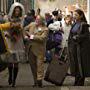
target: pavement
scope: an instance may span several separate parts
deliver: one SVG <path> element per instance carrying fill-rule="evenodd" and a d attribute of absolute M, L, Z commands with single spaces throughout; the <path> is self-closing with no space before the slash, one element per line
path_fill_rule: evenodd
<path fill-rule="evenodd" d="M 74 82 L 74 77 L 69 76 L 67 77 L 66 78 L 64 82 L 63 86 L 59 87 L 61 86 L 56 86 L 53 84 L 49 83 L 45 81 L 43 81 L 44 87 L 42 88 L 34 88 L 32 87 L 33 83 L 33 77 L 31 72 L 31 68 L 30 68 L 29 64 L 20 64 L 19 67 L 19 71 L 16 84 L 16 88 L 15 86 L 14 88 L 8 85 L 8 70 L 7 69 L 0 73 L 0 87 L 1 85 L 0 90 L 90 90 L 90 78 L 86 78 L 85 82 L 85 86 L 81 87 L 83 86 L 79 87 L 81 86 L 73 86 Z M 45 64 L 45 71 L 47 67 L 47 64 Z"/>

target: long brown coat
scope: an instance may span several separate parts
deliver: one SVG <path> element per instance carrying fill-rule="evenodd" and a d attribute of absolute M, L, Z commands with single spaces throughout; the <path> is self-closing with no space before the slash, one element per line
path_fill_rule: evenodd
<path fill-rule="evenodd" d="M 42 80 L 44 77 L 44 61 L 46 46 L 46 41 L 48 33 L 48 30 L 46 26 L 40 27 L 40 28 L 39 30 L 35 23 L 34 21 L 33 23 L 32 23 L 24 29 L 27 29 L 25 30 L 29 29 L 29 34 L 33 34 L 34 35 L 34 39 L 32 40 L 31 40 L 30 44 L 29 59 L 31 60 L 29 60 L 31 68 L 34 78 L 34 82 L 36 82 L 38 80 Z"/>
<path fill-rule="evenodd" d="M 47 27 L 41 27 L 41 30 L 38 30 L 36 25 L 34 21 L 33 23 L 32 23 L 26 27 L 25 26 L 25 30 L 29 29 L 29 34 L 33 34 L 34 35 L 34 39 L 32 40 L 30 44 L 31 46 L 31 51 L 36 55 L 34 56 L 43 55 L 45 54 L 46 46 L 46 41 L 48 33 L 48 31 Z"/>

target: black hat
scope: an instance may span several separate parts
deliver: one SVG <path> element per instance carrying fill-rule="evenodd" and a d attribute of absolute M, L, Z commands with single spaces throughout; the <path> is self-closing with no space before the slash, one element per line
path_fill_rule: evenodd
<path fill-rule="evenodd" d="M 55 16 L 58 16 L 58 11 L 54 11 L 51 13 Z"/>

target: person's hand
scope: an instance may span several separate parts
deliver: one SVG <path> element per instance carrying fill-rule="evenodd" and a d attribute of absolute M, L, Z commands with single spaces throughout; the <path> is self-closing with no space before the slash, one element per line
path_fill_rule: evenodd
<path fill-rule="evenodd" d="M 31 40 L 34 39 L 34 35 L 30 35 L 30 38 Z"/>
<path fill-rule="evenodd" d="M 73 39 L 76 40 L 76 36 L 73 36 Z"/>
<path fill-rule="evenodd" d="M 28 31 L 25 31 L 25 36 L 30 37 L 30 35 Z"/>
<path fill-rule="evenodd" d="M 22 27 L 20 23 L 16 22 L 11 22 L 11 28 L 20 29 L 22 29 Z"/>
<path fill-rule="evenodd" d="M 14 23 L 10 22 L 10 28 L 12 28 L 16 25 Z"/>
<path fill-rule="evenodd" d="M 5 37 L 10 38 L 10 35 L 7 33 L 5 33 Z"/>
<path fill-rule="evenodd" d="M 76 36 L 73 36 L 73 40 L 78 43 L 80 43 L 80 41 L 81 41 L 79 36 L 78 35 L 74 35 Z"/>
<path fill-rule="evenodd" d="M 28 36 L 24 36 L 24 39 L 28 39 Z"/>

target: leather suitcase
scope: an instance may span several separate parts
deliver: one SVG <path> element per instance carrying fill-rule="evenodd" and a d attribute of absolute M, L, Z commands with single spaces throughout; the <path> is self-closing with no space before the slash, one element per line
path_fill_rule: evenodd
<path fill-rule="evenodd" d="M 67 56 L 66 57 L 61 56 L 61 58 L 59 59 L 57 57 L 53 56 L 53 59 L 52 61 L 48 67 L 45 74 L 45 77 L 44 80 L 52 83 L 56 85 L 60 85 L 61 86 L 62 85 L 65 78 L 68 70 L 68 67 L 69 67 L 69 61 L 67 59 L 66 60 L 64 60 Z M 62 54 L 62 55 L 64 55 Z"/>

